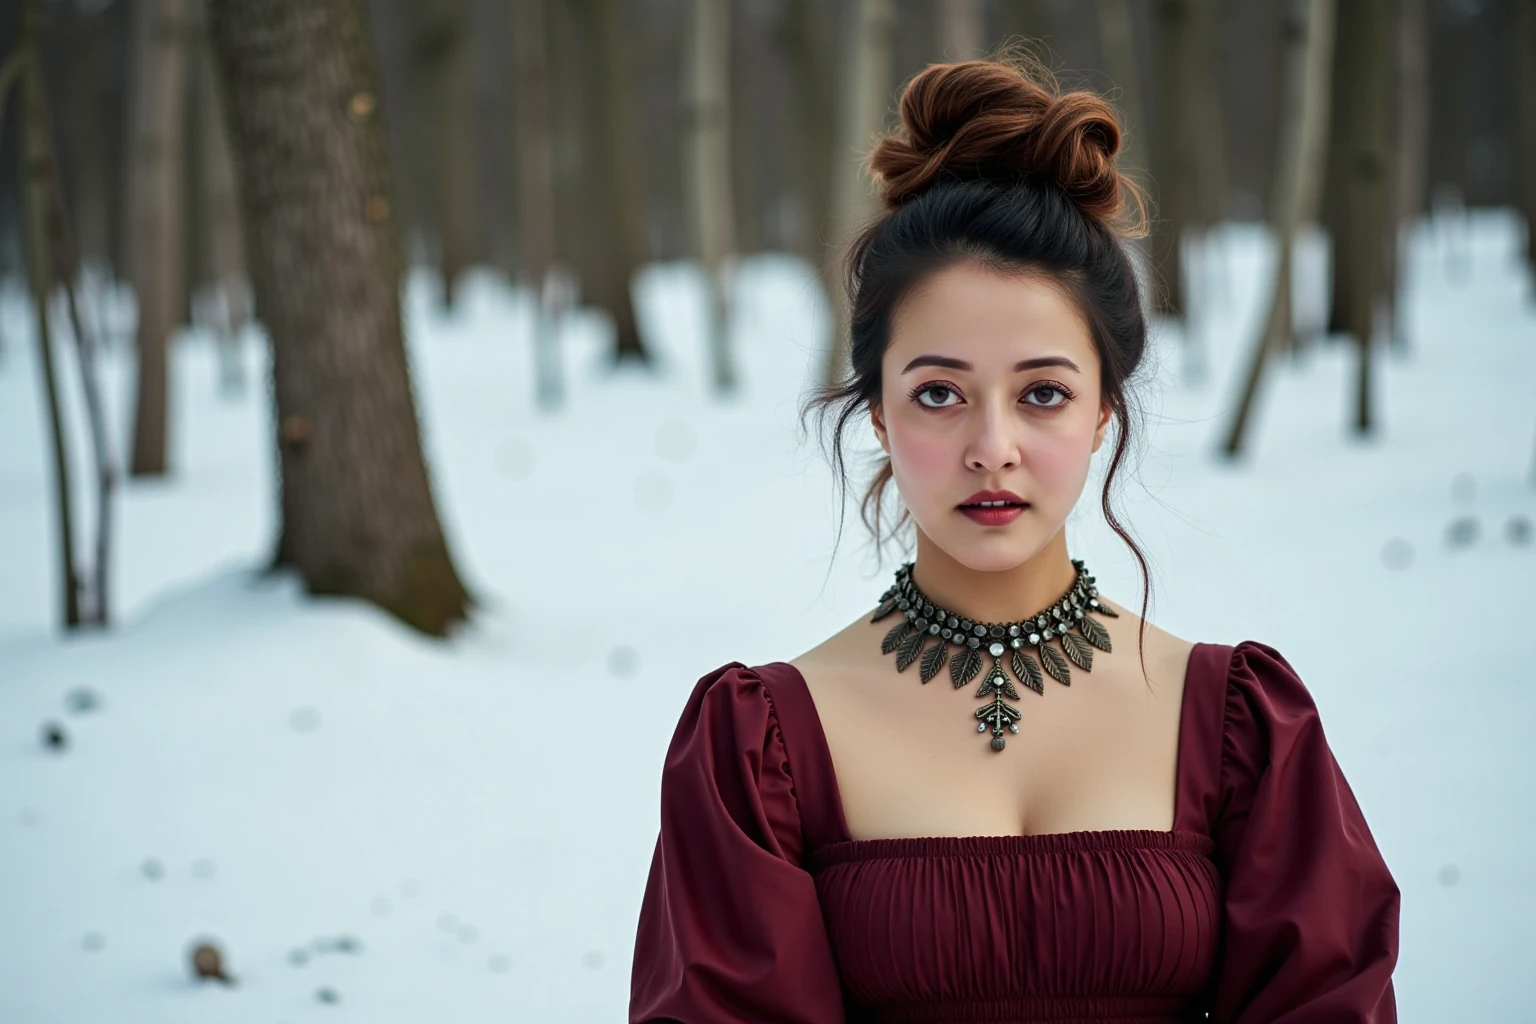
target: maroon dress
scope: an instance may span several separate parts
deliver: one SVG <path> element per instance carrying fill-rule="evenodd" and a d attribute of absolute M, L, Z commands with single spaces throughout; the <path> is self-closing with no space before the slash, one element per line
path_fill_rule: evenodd
<path fill-rule="evenodd" d="M 1148 1024 L 1209 1019 L 1242 1023 L 1396 1022 L 1392 975 L 1398 952 L 1399 892 L 1326 741 L 1313 700 L 1291 666 L 1271 647 L 1246 640 L 1236 646 L 1196 643 L 1189 663 L 1180 726 L 1174 829 L 1114 830 L 1031 835 L 850 840 L 828 748 L 804 679 L 793 665 L 728 663 L 701 678 L 688 700 L 667 753 L 661 788 L 661 826 L 639 917 L 628 1021 L 735 1022 L 1108 1022 Z"/>

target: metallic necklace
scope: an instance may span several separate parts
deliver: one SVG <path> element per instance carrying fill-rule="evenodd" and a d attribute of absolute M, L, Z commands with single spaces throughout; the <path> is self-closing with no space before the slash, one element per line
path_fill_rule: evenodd
<path fill-rule="evenodd" d="M 1003 699 L 1021 697 L 1003 668 L 1005 653 L 1014 678 L 1039 694 L 1045 693 L 1041 669 L 1064 685 L 1070 685 L 1069 661 L 1085 671 L 1091 671 L 1093 648 L 1111 652 L 1110 635 L 1089 613 L 1118 619 L 1118 615 L 1098 601 L 1094 576 L 1087 574 L 1082 560 L 1071 559 L 1077 571 L 1073 586 L 1052 606 L 1015 623 L 978 623 L 940 608 L 919 591 L 911 579 L 912 561 L 897 568 L 895 582 L 883 595 L 871 622 L 876 622 L 899 610 L 905 618 L 887 633 L 882 643 L 882 653 L 895 653 L 898 672 L 919 660 L 921 682 L 926 683 L 948 663 L 954 688 L 963 687 L 981 671 L 983 652 L 991 655 L 994 663 L 974 696 L 993 700 L 975 711 L 978 733 L 993 728 L 992 749 L 999 752 L 1005 747 L 1004 728 L 1016 734 L 1020 711 Z M 923 650 L 925 639 L 937 636 L 937 642 Z M 960 646 L 951 659 L 949 644 Z M 1062 650 L 1046 645 L 1055 638 Z"/>

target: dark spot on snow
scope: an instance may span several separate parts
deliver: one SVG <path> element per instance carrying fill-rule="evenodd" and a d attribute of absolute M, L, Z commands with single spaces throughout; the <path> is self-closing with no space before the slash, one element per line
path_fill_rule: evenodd
<path fill-rule="evenodd" d="M 320 722 L 320 716 L 318 711 L 311 707 L 300 707 L 292 711 L 289 719 L 290 725 L 296 732 L 305 733 L 311 733 L 318 729 Z"/>
<path fill-rule="evenodd" d="M 162 863 L 156 858 L 151 857 L 145 859 L 141 865 L 141 872 L 148 878 L 152 880 L 159 880 L 163 875 L 164 872 Z"/>
<path fill-rule="evenodd" d="M 327 987 L 322 987 L 316 991 L 316 997 L 319 1001 L 331 1004 L 339 1002 L 340 996 L 334 989 Z"/>
<path fill-rule="evenodd" d="M 352 936 L 348 935 L 343 935 L 336 938 L 333 943 L 332 948 L 338 952 L 350 954 L 354 954 L 361 951 L 361 944 L 359 940 Z"/>
<path fill-rule="evenodd" d="M 1529 519 L 1517 514 L 1510 517 L 1505 526 L 1505 537 L 1510 544 L 1516 546 L 1524 546 L 1530 542 L 1532 535 L 1532 524 Z"/>
<path fill-rule="evenodd" d="M 74 713 L 88 712 L 99 708 L 100 700 L 93 691 L 85 687 L 80 687 L 71 691 L 66 695 L 65 702 L 66 709 Z"/>
<path fill-rule="evenodd" d="M 1460 871 L 1456 864 L 1446 864 L 1439 869 L 1438 876 L 1438 880 L 1442 886 L 1451 886 L 1456 884 L 1460 878 Z"/>
<path fill-rule="evenodd" d="M 68 747 L 68 737 L 61 723 L 50 721 L 43 724 L 41 731 L 41 739 L 45 747 L 55 752 L 62 752 Z"/>
<path fill-rule="evenodd" d="M 1455 547 L 1467 547 L 1477 540 L 1479 530 L 1477 521 L 1470 517 L 1461 517 L 1453 521 L 1448 527 L 1446 537 L 1448 545 Z"/>
<path fill-rule="evenodd" d="M 307 964 L 310 955 L 302 948 L 295 948 L 290 951 L 288 957 L 289 963 L 296 967 L 301 967 Z"/>
<path fill-rule="evenodd" d="M 84 949 L 92 952 L 101 950 L 104 946 L 104 937 L 98 932 L 90 931 L 83 936 L 82 943 Z"/>

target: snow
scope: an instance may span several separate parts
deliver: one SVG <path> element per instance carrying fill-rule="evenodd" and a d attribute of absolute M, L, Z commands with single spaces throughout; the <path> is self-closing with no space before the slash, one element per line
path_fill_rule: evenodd
<path fill-rule="evenodd" d="M 835 559 L 835 491 L 813 435 L 797 432 L 798 401 L 827 315 L 811 270 L 786 256 L 743 263 L 734 333 L 744 390 L 732 401 L 712 397 L 699 333 L 702 287 L 689 265 L 654 266 L 638 281 L 643 331 L 660 356 L 658 374 L 602 369 L 603 323 L 583 314 L 565 332 L 566 406 L 545 413 L 533 401 L 527 297 L 487 273 L 470 281 L 461 311 L 441 314 L 430 274 L 416 273 L 406 290 L 410 352 L 429 460 L 449 541 L 481 610 L 451 642 L 428 641 L 357 602 L 305 599 L 293 578 L 262 572 L 277 527 L 264 343 L 254 330 L 240 340 L 249 387 L 221 396 L 213 339 L 193 329 L 174 348 L 171 478 L 123 488 L 114 538 L 111 631 L 61 633 L 52 500 L 30 314 L 14 281 L 0 295 L 0 890 L 0 1020 L 20 1024 L 98 1021 L 585 1021 L 622 1019 L 636 916 L 655 835 L 660 764 L 684 697 L 715 666 L 792 658 L 869 607 L 901 556 L 877 566 L 851 500 Z M 1202 251 L 1204 308 L 1192 329 L 1209 361 L 1202 376 L 1161 324 L 1144 396 L 1149 430 L 1118 505 L 1154 565 L 1153 621 L 1192 640 L 1264 640 L 1285 654 L 1316 696 L 1332 744 L 1404 893 L 1398 994 L 1403 1022 L 1528 1019 L 1536 1014 L 1536 985 L 1519 951 L 1536 911 L 1536 765 L 1527 725 L 1536 715 L 1536 641 L 1526 620 L 1536 594 L 1536 540 L 1518 544 L 1510 522 L 1536 518 L 1532 479 L 1536 311 L 1513 217 L 1497 210 L 1417 230 L 1408 267 L 1407 354 L 1383 353 L 1376 378 L 1380 432 L 1364 441 L 1348 433 L 1354 364 L 1347 346 L 1326 343 L 1269 376 L 1242 463 L 1212 457 L 1258 319 L 1273 247 L 1255 226 L 1231 226 Z M 1068 526 L 1070 545 L 1114 599 L 1139 607 L 1136 564 L 1099 515 L 1095 477 Z M 96 293 L 116 336 L 103 361 L 120 452 L 131 420 L 132 369 L 121 295 Z M 187 950 L 204 935 L 219 943 L 236 987 L 194 982 Z M 1298 317 L 1317 319 L 1323 269 L 1317 244 L 1303 250 Z M 39 739 L 46 722 L 63 726 L 68 749 L 52 752 Z M 84 416 L 70 399 L 77 462 L 84 462 Z M 79 687 L 100 698 L 96 710 L 68 710 Z M 1472 521 L 1470 543 L 1449 542 L 1455 520 Z M 77 393 L 74 365 L 64 345 L 60 377 Z M 90 508 L 85 472 L 74 482 L 81 515 Z"/>

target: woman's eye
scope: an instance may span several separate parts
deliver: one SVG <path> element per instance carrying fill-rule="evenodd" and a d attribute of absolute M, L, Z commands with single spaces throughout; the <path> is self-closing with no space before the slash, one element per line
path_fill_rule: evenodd
<path fill-rule="evenodd" d="M 914 396 L 920 405 L 930 408 L 945 408 L 954 403 L 931 404 L 922 400 L 922 395 L 937 392 L 949 395 L 956 394 L 949 386 L 935 384 L 925 386 L 914 392 Z"/>
<path fill-rule="evenodd" d="M 1027 402 L 1042 408 L 1056 408 L 1068 401 L 1068 395 L 1060 388 L 1054 385 L 1043 385 L 1027 391 L 1026 396 L 1044 393 L 1048 395 L 1053 394 L 1060 396 L 1061 401 L 1051 402 Z"/>

